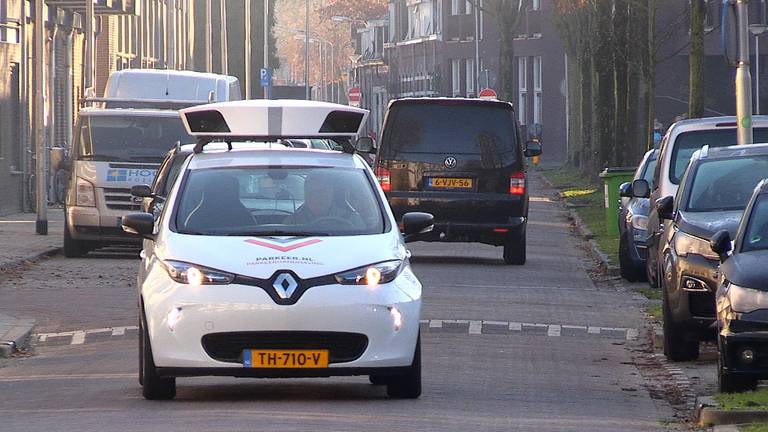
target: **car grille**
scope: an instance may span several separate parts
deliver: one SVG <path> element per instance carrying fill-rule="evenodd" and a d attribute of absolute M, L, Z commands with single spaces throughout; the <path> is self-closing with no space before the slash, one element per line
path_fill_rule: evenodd
<path fill-rule="evenodd" d="M 310 350 L 325 349 L 329 350 L 329 363 L 341 363 L 355 360 L 361 356 L 367 347 L 368 339 L 364 334 L 336 332 L 305 332 L 283 331 L 267 331 L 265 332 L 239 332 L 215 333 L 204 335 L 202 339 L 203 347 L 210 357 L 219 361 L 235 363 L 241 363 L 243 349 L 279 349 L 290 350 L 299 349 Z"/>
<path fill-rule="evenodd" d="M 716 315 L 716 308 L 714 294 L 710 292 L 688 292 L 689 300 L 689 309 L 692 316 L 706 318 L 714 318 Z"/>
<path fill-rule="evenodd" d="M 131 211 L 141 211 L 141 203 L 132 201 L 134 199 L 129 188 L 103 188 L 106 207 L 109 209 Z"/>

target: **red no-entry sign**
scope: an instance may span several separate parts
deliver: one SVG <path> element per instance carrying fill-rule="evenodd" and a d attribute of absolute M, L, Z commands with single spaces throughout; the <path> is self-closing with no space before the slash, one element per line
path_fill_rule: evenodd
<path fill-rule="evenodd" d="M 351 106 L 358 107 L 360 106 L 361 96 L 361 89 L 358 87 L 353 87 L 348 90 L 348 97 L 349 105 Z"/>
<path fill-rule="evenodd" d="M 481 90 L 478 96 L 482 99 L 497 99 L 498 95 L 497 94 L 493 89 L 489 88 L 486 88 Z"/>

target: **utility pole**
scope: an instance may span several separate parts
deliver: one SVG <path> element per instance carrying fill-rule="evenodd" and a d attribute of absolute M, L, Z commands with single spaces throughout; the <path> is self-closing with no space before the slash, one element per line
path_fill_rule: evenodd
<path fill-rule="evenodd" d="M 221 73 L 227 76 L 228 72 L 228 47 L 227 24 L 227 19 L 226 0 L 220 0 L 220 7 L 221 29 Z"/>
<path fill-rule="evenodd" d="M 244 19 L 245 25 L 245 39 L 244 43 L 245 59 L 245 96 L 246 100 L 251 99 L 251 87 L 252 83 L 251 78 L 251 34 L 251 0 L 244 0 L 244 11 L 245 15 Z"/>
<path fill-rule="evenodd" d="M 206 66 L 206 72 L 210 73 L 213 71 L 212 62 L 213 64 L 212 55 L 212 9 L 211 0 L 206 0 L 205 5 L 205 12 L 206 16 L 205 27 L 205 44 Z"/>
<path fill-rule="evenodd" d="M 166 68 L 171 69 L 177 69 L 176 58 L 176 4 L 175 0 L 168 0 L 167 7 L 167 49 L 166 47 L 167 55 L 167 63 Z"/>
<path fill-rule="evenodd" d="M 738 65 L 736 73 L 736 98 L 737 120 L 737 143 L 740 145 L 753 144 L 751 85 L 750 60 L 749 33 L 748 28 L 749 20 L 747 0 L 736 0 L 736 8 L 738 23 L 738 39 L 739 43 L 738 52 Z"/>
<path fill-rule="evenodd" d="M 21 140 L 19 154 L 23 155 L 21 159 L 21 170 L 24 176 L 22 194 L 23 205 L 25 210 L 31 205 L 29 194 L 30 189 L 28 172 L 29 168 L 29 161 L 28 157 L 29 151 L 29 77 L 29 59 L 27 39 L 26 1 L 20 2 L 20 26 L 21 58 L 20 66 L 21 74 L 19 94 L 20 94 L 21 124 L 20 136 Z"/>
<path fill-rule="evenodd" d="M 86 89 L 94 86 L 95 42 L 94 19 L 95 14 L 93 1 L 86 0 L 85 35 L 86 39 L 85 80 L 85 87 Z"/>
<path fill-rule="evenodd" d="M 269 70 L 269 27 L 268 23 L 269 11 L 269 0 L 264 0 L 264 32 L 263 59 L 264 69 Z M 270 86 L 264 86 L 264 99 L 270 99 Z"/>
<path fill-rule="evenodd" d="M 304 70 L 305 92 L 305 96 L 306 100 L 311 100 L 310 90 L 309 85 L 309 60 L 310 52 L 309 45 L 310 41 L 309 32 L 309 22 L 310 0 L 306 0 L 305 27 L 305 64 Z"/>
<path fill-rule="evenodd" d="M 34 71 L 35 79 L 35 96 L 34 100 L 35 118 L 36 162 L 35 166 L 36 186 L 36 207 L 37 211 L 36 228 L 36 233 L 42 235 L 48 235 L 47 204 L 47 181 L 44 145 L 45 134 L 44 121 L 44 102 L 43 95 L 45 91 L 43 82 L 44 78 L 44 58 L 45 26 L 43 10 L 44 6 L 43 0 L 35 0 L 34 7 L 34 13 L 35 67 Z"/>

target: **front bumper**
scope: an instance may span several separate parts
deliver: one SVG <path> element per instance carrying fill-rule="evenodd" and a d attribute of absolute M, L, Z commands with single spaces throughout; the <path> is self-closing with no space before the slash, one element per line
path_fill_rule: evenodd
<path fill-rule="evenodd" d="M 419 332 L 419 320 L 421 307 L 420 286 L 414 286 L 412 275 L 401 275 L 391 283 L 372 290 L 364 286 L 327 285 L 309 288 L 294 305 L 277 305 L 262 288 L 242 285 L 214 285 L 195 288 L 170 281 L 163 271 L 152 271 L 144 283 L 142 293 L 145 315 L 155 363 L 161 374 L 172 376 L 211 375 L 242 376 L 319 376 L 363 374 L 372 369 L 391 372 L 411 365 Z M 330 363 L 328 369 L 246 369 L 239 360 L 216 360 L 206 349 L 202 339 L 207 336 L 234 332 L 339 332 L 364 335 L 367 340 L 364 350 L 352 360 Z M 180 316 L 172 329 L 169 323 L 169 311 L 181 308 Z M 402 316 L 402 325 L 396 329 L 391 308 L 396 308 Z M 307 349 L 303 346 L 287 347 L 283 344 L 275 349 Z M 258 349 L 268 349 L 263 343 L 259 343 Z"/>
<path fill-rule="evenodd" d="M 693 327 L 704 329 L 709 328 L 716 318 L 716 308 L 715 293 L 718 283 L 718 262 L 711 260 L 699 255 L 691 254 L 684 257 L 678 256 L 676 263 L 677 267 L 675 284 L 677 301 L 670 304 L 674 322 L 686 322 Z M 687 288 L 688 281 L 693 281 L 698 284 L 696 288 L 692 289 Z"/>
<path fill-rule="evenodd" d="M 759 379 L 768 379 L 768 309 L 762 309 L 747 313 L 737 313 L 729 312 L 721 316 L 720 326 L 721 348 L 721 354 L 723 368 L 726 372 L 754 376 Z M 745 350 L 751 350 L 754 354 L 754 360 L 750 362 L 745 362 L 740 354 Z"/>
<path fill-rule="evenodd" d="M 96 207 L 86 207 L 66 206 L 66 228 L 73 239 L 77 240 L 92 241 L 108 243 L 124 243 L 137 244 L 141 243 L 141 238 L 137 236 L 133 236 L 127 233 L 122 230 L 122 218 L 127 212 L 108 210 L 104 211 Z"/>

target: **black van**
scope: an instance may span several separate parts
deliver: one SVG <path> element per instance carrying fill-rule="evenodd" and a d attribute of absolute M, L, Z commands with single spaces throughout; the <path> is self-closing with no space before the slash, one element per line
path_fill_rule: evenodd
<path fill-rule="evenodd" d="M 540 154 L 541 149 L 531 144 L 524 152 L 513 106 L 507 102 L 473 99 L 418 98 L 393 100 L 390 104 L 384 122 L 381 141 L 375 164 L 375 172 L 397 219 L 407 212 L 418 211 L 435 215 L 435 229 L 424 241 L 477 242 L 504 247 L 504 259 L 507 264 L 523 265 L 526 259 L 526 228 L 529 200 L 526 173 L 525 157 Z"/>

